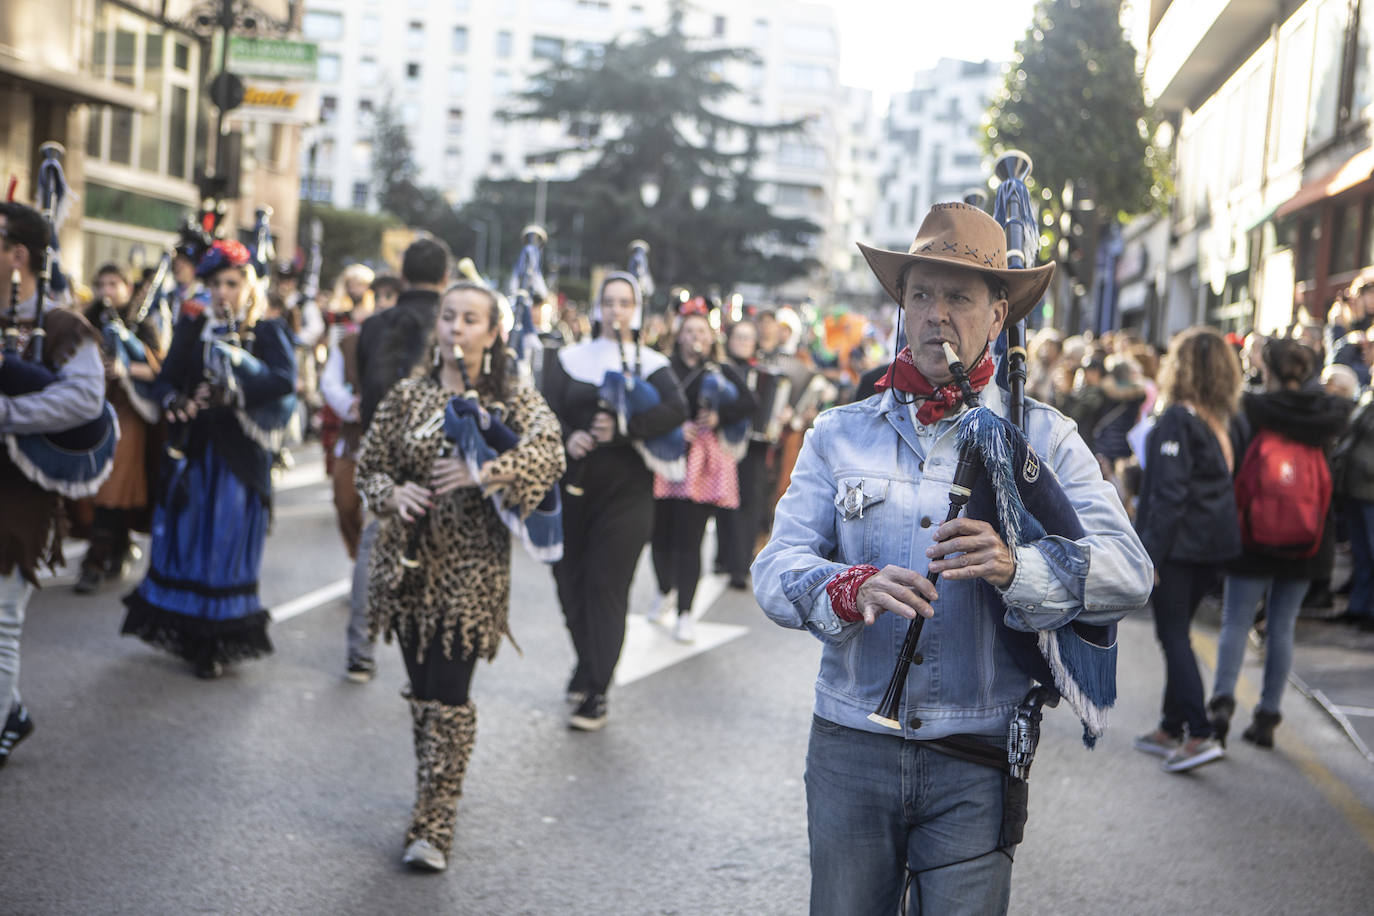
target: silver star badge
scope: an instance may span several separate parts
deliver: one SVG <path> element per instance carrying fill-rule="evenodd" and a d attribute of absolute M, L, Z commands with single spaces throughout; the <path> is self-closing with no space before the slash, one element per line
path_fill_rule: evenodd
<path fill-rule="evenodd" d="M 863 481 L 861 480 L 854 484 L 846 483 L 846 492 L 844 496 L 842 505 L 845 520 L 853 520 L 857 518 L 862 518 L 865 505 L 865 499 L 863 491 Z"/>

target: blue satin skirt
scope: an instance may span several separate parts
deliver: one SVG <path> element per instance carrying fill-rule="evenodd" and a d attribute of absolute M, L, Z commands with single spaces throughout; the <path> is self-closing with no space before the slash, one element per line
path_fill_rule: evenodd
<path fill-rule="evenodd" d="M 230 662 L 266 654 L 272 650 L 266 631 L 269 618 L 258 596 L 258 582 L 270 510 L 259 495 L 244 485 L 207 442 L 202 452 L 188 457 L 179 483 L 163 494 L 154 511 L 149 571 L 143 582 L 124 600 L 128 610 L 122 631 L 195 662 Z"/>

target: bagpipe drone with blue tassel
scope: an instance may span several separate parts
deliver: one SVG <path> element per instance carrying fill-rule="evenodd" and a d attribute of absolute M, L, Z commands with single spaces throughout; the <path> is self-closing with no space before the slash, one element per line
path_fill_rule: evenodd
<path fill-rule="evenodd" d="M 524 370 L 529 369 L 531 360 L 541 347 L 532 309 L 546 300 L 549 292 L 542 270 L 542 253 L 547 243 L 547 233 L 541 226 L 530 224 L 522 230 L 522 247 L 508 285 L 508 292 L 513 320 L 510 337 L 510 347 L 514 353 L 517 364 Z"/>
<path fill-rule="evenodd" d="M 0 357 L 0 393 L 11 397 L 38 392 L 60 379 L 60 372 L 52 359 L 71 355 L 52 351 L 77 346 L 80 333 L 91 334 L 84 320 L 63 309 L 44 309 L 52 293 L 65 297 L 67 282 L 57 265 L 57 231 L 73 200 L 60 164 L 65 151 L 60 143 L 50 142 L 40 146 L 38 193 L 44 232 L 43 266 L 36 279 L 34 327 L 26 333 L 15 314 L 20 298 L 18 270 L 11 275 L 11 307 L 3 318 L 4 342 Z M 93 496 L 112 471 L 115 447 L 119 433 L 114 409 L 104 400 L 99 417 L 64 431 L 47 433 L 5 434 L 4 441 L 8 456 L 24 476 L 43 489 L 76 499 Z M 58 347 L 46 347 L 50 324 Z M 76 333 L 60 332 L 54 325 L 61 323 Z M 85 331 L 76 331 L 72 326 L 79 325 Z"/>

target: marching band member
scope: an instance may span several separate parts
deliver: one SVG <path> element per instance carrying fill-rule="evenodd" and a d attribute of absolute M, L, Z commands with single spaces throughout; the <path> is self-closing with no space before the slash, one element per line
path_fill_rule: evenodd
<path fill-rule="evenodd" d="M 278 321 L 259 320 L 266 306 L 246 247 L 235 241 L 216 241 L 197 270 L 211 288 L 211 306 L 203 310 L 185 306 L 153 389 L 171 424 L 167 483 L 155 510 L 148 576 L 124 601 L 128 609 L 122 630 L 190 661 L 198 678 L 219 678 L 226 664 L 272 652 L 267 632 L 269 617 L 258 596 L 258 580 L 272 497 L 270 473 L 278 439 L 293 411 L 296 367 L 288 330 Z"/>
<path fill-rule="evenodd" d="M 1108 627 L 1148 598 L 1152 566 L 1118 499 L 1071 423 L 1043 404 L 1026 403 L 1026 438 L 1046 470 L 1052 469 L 1084 535 L 1076 541 L 1054 535 L 1009 545 L 990 522 L 965 516 L 941 524 L 956 465 L 956 424 L 967 407 L 943 348 L 951 347 L 969 371 L 970 399 L 1004 417 L 1008 399 L 994 383 L 990 346 L 1004 325 L 1029 313 L 1048 285 L 1052 267 L 1008 271 L 1003 227 L 980 210 L 958 203 L 936 205 L 926 217 L 908 253 L 861 248 L 886 291 L 904 308 L 910 344 L 898 355 L 881 396 L 826 411 L 807 438 L 776 516 L 771 539 L 753 565 L 755 594 L 766 614 L 781 626 L 809 630 L 824 643 L 805 773 L 812 872 L 811 913 L 825 916 L 895 912 L 908 886 L 919 913 L 1005 913 L 1024 808 L 1009 803 L 1008 732 L 1032 682 L 1013 649 L 1045 639 L 1058 646 L 1063 628 L 1081 623 Z M 911 666 L 896 721 L 879 722 L 868 715 L 878 708 L 908 621 L 925 617 L 924 661 Z M 1049 479 L 1028 457 L 1022 466 L 999 469 L 1012 478 Z"/>
<path fill-rule="evenodd" d="M 755 404 L 744 377 L 728 362 L 708 318 L 708 310 L 703 300 L 694 299 L 684 307 L 670 362 L 687 399 L 690 419 L 682 426 L 688 445 L 685 477 L 678 482 L 656 473 L 654 479 L 655 510 L 651 551 L 660 597 L 656 615 L 661 623 L 672 621 L 674 639 L 690 643 L 694 637 L 691 610 L 701 572 L 701 546 L 707 522 L 716 509 L 738 509 L 740 497 L 735 455 L 728 451 L 723 440 L 723 428 L 747 422 Z M 733 387 L 737 396 L 728 401 L 711 392 L 719 391 L 721 377 Z"/>
<path fill-rule="evenodd" d="M 160 409 L 149 397 L 151 384 L 161 363 L 158 317 L 150 311 L 136 327 L 131 327 L 139 310 L 123 270 L 111 263 L 98 269 L 95 280 L 97 299 L 85 315 L 102 336 L 107 382 L 107 398 L 115 409 L 120 429 L 112 474 L 95 495 L 90 542 L 74 592 L 85 594 L 94 592 L 106 577 L 117 580 L 125 575 L 133 557 L 129 529 L 149 504 L 149 435 L 160 419 Z"/>
<path fill-rule="evenodd" d="M 452 845 L 457 802 L 475 739 L 476 709 L 469 692 L 477 660 L 493 660 L 502 638 L 509 635 L 510 577 L 510 533 L 487 496 L 497 488 L 505 505 L 528 515 L 562 474 L 564 463 L 558 422 L 536 389 L 517 378 L 502 336 L 501 310 L 496 296 L 484 286 L 462 281 L 444 293 L 433 332 L 432 356 L 414 376 L 393 386 L 378 408 L 362 445 L 357 467 L 359 489 L 383 519 L 371 558 L 368 602 L 371 636 L 396 637 L 407 670 L 417 765 L 417 796 L 402 861 L 420 870 L 445 870 Z M 503 407 L 503 421 L 520 437 L 517 445 L 479 468 L 477 478 L 460 455 L 437 456 L 435 416 L 442 418 L 449 401 L 470 391 L 467 366 L 479 370 L 471 387 L 483 408 L 493 413 Z"/>
<path fill-rule="evenodd" d="M 639 556 L 653 531 L 653 475 L 633 443 L 669 433 L 687 418 L 687 404 L 668 359 L 638 342 L 644 310 L 637 283 L 632 274 L 613 272 L 602 283 L 593 310 L 594 338 L 559 350 L 546 375 L 545 395 L 561 423 L 569 462 L 567 481 L 577 480 L 576 492 L 565 482 L 566 497 L 563 509 L 564 557 L 553 567 L 559 598 L 578 660 L 568 687 L 568 700 L 576 705 L 568 724 L 577 730 L 598 730 L 607 723 L 607 693 L 623 646 L 629 589 Z M 609 372 L 621 372 L 656 391 L 659 404 L 628 418 L 624 432 L 600 400 L 600 387 Z"/>
<path fill-rule="evenodd" d="M 717 513 L 718 551 L 717 566 L 729 575 L 729 586 L 735 589 L 746 589 L 749 566 L 752 562 L 761 525 L 770 430 L 772 389 L 761 392 L 761 383 L 768 375 L 758 364 L 758 327 L 752 320 L 745 319 L 732 324 L 726 336 L 726 355 L 734 369 L 746 379 L 746 386 L 754 400 L 756 413 L 746 453 L 738 463 L 739 505 L 736 509 L 722 510 Z"/>

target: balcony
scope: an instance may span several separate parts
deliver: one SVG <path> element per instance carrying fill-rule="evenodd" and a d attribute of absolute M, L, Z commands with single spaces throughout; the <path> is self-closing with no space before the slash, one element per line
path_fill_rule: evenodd
<path fill-rule="evenodd" d="M 1175 112 L 1195 105 L 1199 97 L 1218 86 L 1264 38 L 1277 13 L 1277 4 L 1270 0 L 1191 0 L 1170 4 L 1150 35 L 1145 67 L 1145 85 L 1150 95 L 1164 111 Z"/>

